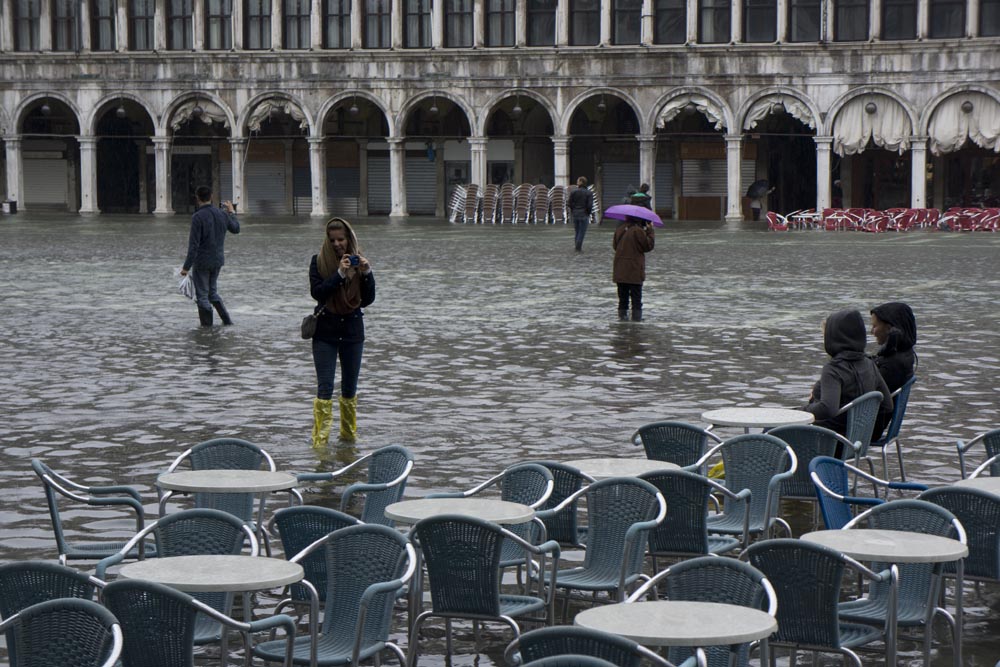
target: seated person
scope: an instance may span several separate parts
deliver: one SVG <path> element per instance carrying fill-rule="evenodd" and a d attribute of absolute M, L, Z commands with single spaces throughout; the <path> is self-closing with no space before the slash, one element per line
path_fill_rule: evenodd
<path fill-rule="evenodd" d="M 867 392 L 879 390 L 883 397 L 879 413 L 891 415 L 893 402 L 888 389 L 873 360 L 865 355 L 866 329 L 860 312 L 853 310 L 842 310 L 829 315 L 824 326 L 824 348 L 831 358 L 823 367 L 820 378 L 814 387 L 808 404 L 804 409 L 815 416 L 815 424 L 846 436 L 847 414 L 836 414 L 842 407 Z"/>
<path fill-rule="evenodd" d="M 913 376 L 918 360 L 914 348 L 917 338 L 915 318 L 912 309 L 904 302 L 889 302 L 875 307 L 870 311 L 871 319 L 871 332 L 880 346 L 874 357 L 874 361 L 890 392 L 894 392 Z M 873 438 L 878 440 L 882 435 L 892 416 L 884 418 L 880 415 Z"/>

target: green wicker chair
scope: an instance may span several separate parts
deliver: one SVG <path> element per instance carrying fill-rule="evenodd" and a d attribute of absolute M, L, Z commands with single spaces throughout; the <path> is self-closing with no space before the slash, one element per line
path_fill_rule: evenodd
<path fill-rule="evenodd" d="M 7 633 L 10 667 L 112 667 L 117 663 L 122 651 L 123 641 L 121 627 L 112 613 L 94 601 L 75 598 L 62 598 L 39 603 L 26 608 L 0 623 L 0 633 Z"/>
<path fill-rule="evenodd" d="M 710 440 L 716 445 L 723 440 L 713 433 L 699 426 L 677 421 L 663 421 L 643 425 L 634 433 L 631 440 L 634 446 L 642 445 L 648 459 L 674 463 L 682 467 L 692 466 L 703 456 Z"/>
<path fill-rule="evenodd" d="M 967 477 L 965 457 L 969 450 L 977 446 L 981 443 L 985 451 L 988 460 L 979 466 L 971 476 L 974 477 L 988 469 L 990 476 L 1000 476 L 1000 427 L 978 435 L 966 442 L 959 440 L 956 445 L 959 458 L 961 475 L 963 479 Z"/>
<path fill-rule="evenodd" d="M 586 656 L 605 661 L 618 667 L 639 667 L 644 662 L 659 667 L 674 667 L 671 663 L 656 653 L 632 640 L 613 634 L 576 626 L 555 626 L 533 630 L 522 635 L 510 643 L 504 654 L 505 660 L 510 667 L 529 664 L 535 665 L 545 660 L 568 656 Z M 705 667 L 705 657 L 699 648 L 697 655 L 684 662 L 680 667 Z"/>

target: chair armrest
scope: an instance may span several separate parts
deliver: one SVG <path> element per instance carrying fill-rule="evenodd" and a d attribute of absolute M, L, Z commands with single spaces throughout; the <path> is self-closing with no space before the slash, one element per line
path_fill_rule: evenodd
<path fill-rule="evenodd" d="M 920 483 L 910 482 L 889 482 L 888 488 L 895 489 L 900 489 L 920 491 L 924 491 L 929 489 L 929 486 Z"/>
<path fill-rule="evenodd" d="M 295 621 L 291 616 L 283 614 L 279 614 L 250 622 L 248 631 L 252 633 L 262 632 L 275 628 L 284 627 L 288 636 L 289 641 L 293 641 L 295 634 Z"/>
<path fill-rule="evenodd" d="M 886 502 L 879 498 L 863 497 L 844 496 L 842 500 L 849 504 L 865 506 L 874 506 L 882 504 Z"/>
<path fill-rule="evenodd" d="M 144 517 L 144 508 L 141 502 L 131 497 L 119 497 L 115 498 L 87 498 L 87 505 L 98 506 L 127 506 L 134 510 L 139 516 Z"/>
<path fill-rule="evenodd" d="M 106 581 L 106 569 L 123 561 L 127 552 L 121 552 L 121 551 L 99 561 L 96 566 L 95 571 L 95 577 L 103 581 Z"/>
<path fill-rule="evenodd" d="M 324 472 L 320 473 L 300 473 L 296 474 L 296 478 L 297 482 L 326 481 L 332 481 L 334 478 L 334 474 L 330 472 Z"/>
<path fill-rule="evenodd" d="M 462 498 L 467 496 L 467 492 L 439 492 L 426 495 L 425 498 Z"/>
<path fill-rule="evenodd" d="M 348 486 L 342 493 L 340 505 L 340 510 L 346 512 L 354 495 L 361 494 L 369 492 L 385 490 L 391 486 L 390 484 L 372 484 L 360 482 Z"/>
<path fill-rule="evenodd" d="M 100 486 L 88 487 L 88 491 L 95 495 L 99 495 L 116 494 L 129 496 L 138 502 L 142 502 L 141 496 L 137 490 L 129 486 L 121 485 L 114 485 L 110 486 Z"/>

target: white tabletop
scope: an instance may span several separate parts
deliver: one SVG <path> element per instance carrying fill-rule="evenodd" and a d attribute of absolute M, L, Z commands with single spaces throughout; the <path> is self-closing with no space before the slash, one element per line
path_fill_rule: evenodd
<path fill-rule="evenodd" d="M 978 489 L 998 495 L 1000 495 L 1000 477 L 990 476 L 982 476 L 980 477 L 960 480 L 954 483 L 954 486 Z"/>
<path fill-rule="evenodd" d="M 822 530 L 802 535 L 801 540 L 826 546 L 858 560 L 894 563 L 930 563 L 955 561 L 968 555 L 968 548 L 957 540 L 934 535 L 927 535 L 913 532 L 875 529 L 854 528 L 839 530 Z"/>
<path fill-rule="evenodd" d="M 534 512 L 528 505 L 494 499 L 471 498 L 429 498 L 406 500 L 389 505 L 385 510 L 385 517 L 404 523 L 411 524 L 429 517 L 445 514 L 456 514 L 507 525 L 525 523 L 534 518 Z"/>
<path fill-rule="evenodd" d="M 771 428 L 785 425 L 802 424 L 811 424 L 814 420 L 814 414 L 801 410 L 758 407 L 734 407 L 711 410 L 703 412 L 701 416 L 704 421 L 717 426 L 740 426 L 748 428 Z"/>
<path fill-rule="evenodd" d="M 607 457 L 605 458 L 591 458 L 566 461 L 566 464 L 575 467 L 585 474 L 595 479 L 605 479 L 613 477 L 634 477 L 644 473 L 662 470 L 677 470 L 680 466 L 669 462 L 635 458 L 621 458 Z"/>
<path fill-rule="evenodd" d="M 289 473 L 258 470 L 212 469 L 214 470 L 193 470 L 165 473 L 158 476 L 155 484 L 162 489 L 185 492 L 244 493 L 260 493 L 292 489 L 297 485 L 297 478 Z"/>
<path fill-rule="evenodd" d="M 777 630 L 777 622 L 766 612 L 750 608 L 725 604 L 705 602 L 657 600 L 622 604 L 603 605 L 578 612 L 574 621 L 576 625 L 619 635 L 647 646 L 713 646 L 745 643 L 768 636 Z"/>
<path fill-rule="evenodd" d="M 236 555 L 195 555 L 153 558 L 126 564 L 120 569 L 119 576 L 123 578 L 149 580 L 187 592 L 246 592 L 275 588 L 300 581 L 304 577 L 302 566 L 282 559 Z"/>

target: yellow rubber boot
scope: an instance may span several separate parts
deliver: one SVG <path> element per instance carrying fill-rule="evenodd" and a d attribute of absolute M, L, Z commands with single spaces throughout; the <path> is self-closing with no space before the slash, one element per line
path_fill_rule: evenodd
<path fill-rule="evenodd" d="M 357 435 L 357 397 L 347 398 L 342 396 L 339 398 L 340 418 L 340 439 L 344 441 L 355 442 Z"/>
<path fill-rule="evenodd" d="M 312 433 L 312 446 L 316 449 L 323 449 L 327 446 L 332 423 L 333 415 L 332 411 L 333 399 L 323 399 L 315 398 L 313 402 L 314 414 L 314 421 Z"/>

